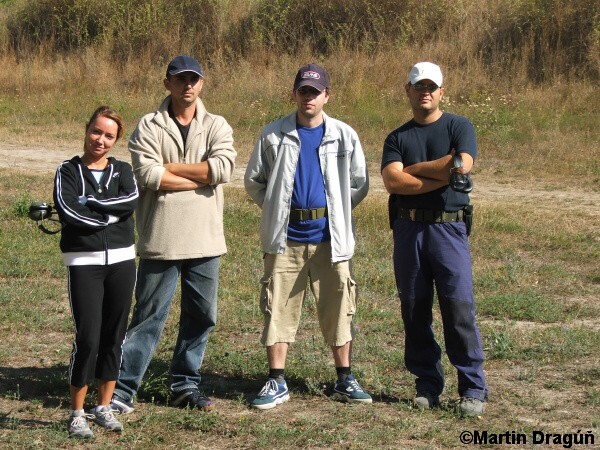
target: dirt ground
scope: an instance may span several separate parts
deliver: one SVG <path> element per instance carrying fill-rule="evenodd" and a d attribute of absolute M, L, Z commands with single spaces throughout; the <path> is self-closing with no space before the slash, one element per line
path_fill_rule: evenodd
<path fill-rule="evenodd" d="M 510 392 L 523 383 L 522 379 L 534 375 L 539 381 L 534 388 L 522 393 L 524 406 L 512 405 L 499 396 L 489 414 L 488 421 L 507 424 L 505 417 L 513 417 L 517 424 L 528 424 L 532 427 L 569 431 L 581 426 L 582 394 L 578 393 L 574 404 L 573 389 L 547 389 L 543 386 L 574 379 L 582 373 L 595 373 L 595 361 L 577 361 L 573 367 L 562 367 L 565 373 L 557 374 L 555 367 L 547 366 L 540 362 L 534 364 L 525 362 L 518 369 L 500 361 L 487 364 L 491 384 L 495 386 L 497 392 Z M 600 220 L 592 219 L 600 216 L 600 191 L 592 186 L 580 185 L 563 188 L 556 182 L 532 179 L 523 180 L 506 176 L 496 177 L 490 169 L 476 173 L 474 190 L 472 196 L 474 203 L 479 205 L 530 206 L 532 210 L 555 210 L 585 215 L 596 236 L 596 240 L 600 239 Z M 76 152 L 73 147 L 63 148 L 23 147 L 14 145 L 0 144 L 0 168 L 5 168 L 48 173 L 50 186 L 52 175 L 59 162 L 71 158 Z M 15 411 L 16 416 L 28 426 L 38 426 L 36 413 L 27 409 L 35 406 L 3 397 L 0 401 L 0 411 Z M 308 398 L 294 404 L 281 406 L 281 413 L 289 416 L 289 420 L 295 420 L 305 414 L 305 410 L 298 410 L 298 405 L 305 405 L 314 414 L 321 399 Z M 230 395 L 230 400 L 221 400 L 219 408 L 226 417 L 248 416 L 255 420 L 247 408 Z M 370 167 L 371 183 L 370 195 L 385 194 L 377 163 L 373 162 Z M 242 187 L 246 160 L 239 162 L 231 184 Z M 20 366 L 52 368 L 55 362 L 51 358 L 46 361 L 20 361 Z M 64 410 L 58 408 L 47 411 L 49 424 L 63 420 Z M 222 389 L 223 395 L 248 391 L 232 382 Z M 580 319 L 576 325 L 598 330 L 600 326 L 596 320 Z M 112 152 L 117 157 L 129 161 L 129 156 L 125 148 Z M 549 326 L 546 324 L 521 322 L 515 324 L 524 328 Z M 385 405 L 381 407 L 381 413 L 398 414 L 393 408 Z M 0 441 L 12 431 L 0 429 Z M 142 404 L 142 412 L 154 411 L 152 406 Z M 411 446 L 411 442 L 398 443 L 399 448 Z M 220 443 L 208 442 L 206 446 L 218 448 Z M 531 405 L 536 405 L 535 412 L 528 409 Z M 51 342 L 52 336 L 45 336 Z M 16 371 L 23 369 L 7 368 Z M 55 339 L 64 339 L 61 335 Z M 34 408 L 43 408 L 40 404 Z"/>
<path fill-rule="evenodd" d="M 508 181 L 506 176 L 502 176 L 502 181 L 497 181 L 493 175 L 484 172 L 478 173 L 475 179 L 476 187 L 472 194 L 473 201 L 480 204 L 511 203 L 522 205 L 533 205 L 537 208 L 549 208 L 574 212 L 584 212 L 589 215 L 600 217 L 600 192 L 590 190 L 591 186 L 578 185 L 565 188 L 555 183 L 550 183 L 533 179 Z M 72 158 L 75 153 L 71 147 L 63 148 L 24 147 L 0 144 L 0 167 L 39 171 L 53 172 L 60 161 Z M 376 164 L 372 164 L 370 168 L 371 193 L 384 191 L 382 181 Z M 239 161 L 231 184 L 239 186 L 243 185 L 243 176 L 245 168 L 245 161 Z M 130 160 L 126 150 L 121 149 L 112 153 L 117 157 Z"/>

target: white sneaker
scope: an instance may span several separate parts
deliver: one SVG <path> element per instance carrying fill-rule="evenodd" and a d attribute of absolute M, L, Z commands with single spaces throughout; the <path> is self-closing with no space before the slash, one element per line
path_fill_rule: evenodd
<path fill-rule="evenodd" d="M 91 438 L 94 436 L 88 424 L 86 419 L 92 419 L 94 416 L 83 413 L 85 412 L 74 411 L 70 415 L 68 419 L 68 432 L 70 438 L 85 438 L 83 439 Z"/>
<path fill-rule="evenodd" d="M 98 425 L 109 430 L 113 431 L 118 432 L 122 431 L 122 425 L 116 418 L 114 414 L 115 410 L 112 409 L 107 405 L 103 406 L 98 406 L 90 410 L 90 413 L 94 415 L 93 421 Z"/>

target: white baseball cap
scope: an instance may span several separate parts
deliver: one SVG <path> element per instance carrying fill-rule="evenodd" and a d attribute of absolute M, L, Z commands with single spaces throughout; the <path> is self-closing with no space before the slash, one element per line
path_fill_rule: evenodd
<path fill-rule="evenodd" d="M 413 66 L 410 72 L 408 77 L 408 81 L 410 84 L 414 84 L 424 79 L 428 79 L 435 83 L 438 86 L 442 87 L 443 78 L 441 70 L 439 66 L 430 62 L 419 62 Z"/>

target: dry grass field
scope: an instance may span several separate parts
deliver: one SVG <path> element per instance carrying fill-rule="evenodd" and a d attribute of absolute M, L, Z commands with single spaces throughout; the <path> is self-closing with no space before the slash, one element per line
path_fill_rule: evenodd
<path fill-rule="evenodd" d="M 419 0 L 305 0 L 178 0 L 0 0 L 0 447 L 12 449 L 101 448 L 130 449 L 275 449 L 455 449 L 468 448 L 521 449 L 600 448 L 600 135 L 596 104 L 600 71 L 600 3 L 596 0 Z M 216 411 L 208 414 L 169 408 L 168 367 L 176 336 L 179 307 L 175 301 L 159 347 L 139 394 L 134 415 L 123 417 L 125 432 L 117 435 L 95 428 L 95 441 L 74 444 L 64 430 L 68 407 L 67 367 L 73 333 L 58 236 L 44 236 L 26 216 L 30 201 L 51 199 L 53 172 L 58 163 L 80 152 L 85 121 L 98 104 L 110 104 L 125 116 L 126 134 L 113 153 L 127 161 L 126 139 L 141 115 L 154 109 L 166 93 L 161 85 L 166 62 L 178 52 L 198 56 L 207 72 L 202 96 L 209 111 L 223 115 L 233 127 L 238 158 L 235 178 L 226 188 L 225 224 L 229 251 L 222 261 L 219 300 L 219 322 L 211 337 L 202 369 L 204 390 L 217 402 Z M 258 210 L 246 196 L 240 181 L 254 141 L 263 125 L 292 110 L 291 87 L 296 68 L 312 60 L 327 66 L 334 84 L 327 112 L 356 128 L 369 164 L 372 190 L 355 212 L 357 239 L 354 274 L 360 288 L 353 370 L 375 401 L 371 406 L 345 406 L 329 399 L 335 371 L 316 324 L 314 303 L 308 298 L 297 342 L 290 351 L 287 372 L 292 400 L 270 412 L 253 411 L 248 404 L 264 381 L 267 361 L 258 342 L 262 321 L 257 302 L 262 265 L 258 239 Z M 444 356 L 447 384 L 440 408 L 422 412 L 411 407 L 414 382 L 403 366 L 403 329 L 392 269 L 392 237 L 387 225 L 386 199 L 378 169 L 384 137 L 411 116 L 402 88 L 408 68 L 418 60 L 436 61 L 444 69 L 446 93 L 442 109 L 470 117 L 476 128 L 480 154 L 474 170 L 475 223 L 471 243 L 478 321 L 483 339 L 490 396 L 484 416 L 465 420 L 456 416 L 456 374 Z M 440 317 L 435 311 L 435 331 L 443 347 Z"/>

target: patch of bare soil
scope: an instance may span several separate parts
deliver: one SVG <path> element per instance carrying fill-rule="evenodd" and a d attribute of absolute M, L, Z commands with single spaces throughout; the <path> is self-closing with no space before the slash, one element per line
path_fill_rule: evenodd
<path fill-rule="evenodd" d="M 562 210 L 571 213 L 582 213 L 593 216 L 600 217 L 600 192 L 591 191 L 584 186 L 574 186 L 566 188 L 559 188 L 541 183 L 534 184 L 528 181 L 511 183 L 500 182 L 485 174 L 478 174 L 475 181 L 476 186 L 472 194 L 473 201 L 480 204 L 506 204 L 531 205 L 537 208 Z M 30 147 L 2 144 L 0 148 L 0 167 L 45 172 L 53 172 L 61 161 L 69 159 L 80 151 L 74 148 L 58 148 Z M 379 192 L 385 192 L 377 165 L 371 165 L 370 170 L 371 194 Z M 236 186 L 243 186 L 243 177 L 246 161 L 238 161 L 232 182 Z M 124 147 L 112 152 L 116 157 L 125 160 L 129 160 L 129 155 Z"/>

